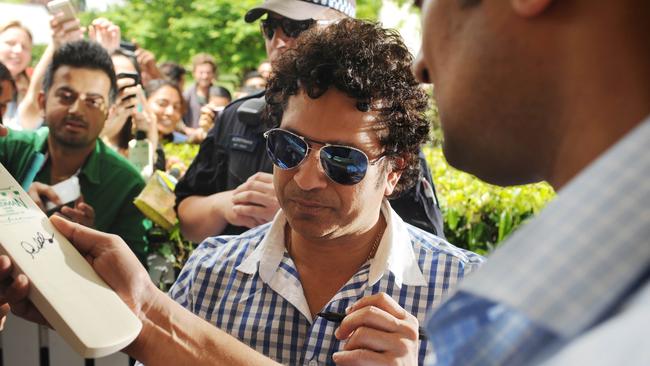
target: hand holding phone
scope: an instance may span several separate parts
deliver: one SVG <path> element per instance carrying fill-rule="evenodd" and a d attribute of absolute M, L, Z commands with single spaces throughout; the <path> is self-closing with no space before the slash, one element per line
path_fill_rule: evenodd
<path fill-rule="evenodd" d="M 64 22 L 71 20 L 76 19 L 75 11 L 72 5 L 69 0 L 55 0 L 48 2 L 46 6 L 51 14 L 56 16 L 57 14 L 61 13 L 64 15 L 59 18 L 59 21 Z"/>
<path fill-rule="evenodd" d="M 76 18 L 74 9 L 69 1 L 70 0 L 55 0 L 48 3 L 47 6 L 50 12 L 53 16 L 50 21 L 50 26 L 52 30 L 52 35 L 53 43 L 56 48 L 60 47 L 64 43 L 82 39 L 83 37 L 83 30 L 81 29 L 79 20 Z"/>
<path fill-rule="evenodd" d="M 60 204 L 48 200 L 45 203 L 45 208 L 48 216 L 60 210 L 64 206 L 74 207 L 75 201 L 81 196 L 81 192 L 78 176 L 73 176 L 70 178 L 60 182 L 52 186 L 51 187 L 58 197 Z"/>

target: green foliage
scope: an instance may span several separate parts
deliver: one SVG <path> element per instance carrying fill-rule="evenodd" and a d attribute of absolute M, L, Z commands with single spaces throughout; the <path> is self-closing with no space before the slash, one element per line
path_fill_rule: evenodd
<path fill-rule="evenodd" d="M 197 154 L 199 150 L 200 145 L 196 144 L 187 144 L 167 143 L 163 145 L 166 158 L 169 161 L 171 158 L 176 157 L 188 167 L 191 163 Z"/>
<path fill-rule="evenodd" d="M 448 241 L 456 245 L 481 254 L 486 254 L 495 248 L 497 244 L 503 240 L 528 218 L 540 211 L 555 195 L 554 190 L 548 184 L 542 183 L 504 188 L 490 185 L 469 174 L 456 170 L 448 165 L 439 147 L 426 147 L 424 151 L 431 169 L 445 223 L 445 233 Z"/>
<path fill-rule="evenodd" d="M 380 0 L 358 0 L 357 3 L 357 7 L 356 18 L 360 19 L 369 20 L 377 20 L 380 9 L 381 11 L 382 1 Z"/>

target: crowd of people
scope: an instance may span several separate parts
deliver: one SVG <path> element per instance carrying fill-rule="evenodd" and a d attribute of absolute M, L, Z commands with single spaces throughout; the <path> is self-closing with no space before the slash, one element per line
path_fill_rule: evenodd
<path fill-rule="evenodd" d="M 241 84 L 252 93 L 228 103 L 231 95 L 212 84 L 219 71 L 211 55 L 197 54 L 191 67 L 195 83 L 183 93 L 184 68 L 172 63 L 156 65 L 152 53 L 142 49 L 130 54 L 119 47 L 119 29 L 105 18 L 93 21 L 86 41 L 76 20 L 63 24 L 52 18 L 53 41 L 30 76 L 25 70 L 32 37 L 18 22 L 8 28 L 20 41 L 0 72 L 0 107 L 15 116 L 13 127 L 48 126 L 34 131 L 0 131 L 0 160 L 45 211 L 47 200 L 62 205 L 51 185 L 77 177 L 83 196 L 51 218 L 52 224 L 73 243 L 143 322 L 143 331 L 124 351 L 145 364 L 314 365 L 400 365 L 649 364 L 647 348 L 650 295 L 650 107 L 648 97 L 650 4 L 637 0 L 612 2 L 535 0 L 506 2 L 425 0 L 416 2 L 423 12 L 423 38 L 421 55 L 414 61 L 397 32 L 355 18 L 355 0 L 267 0 L 242 15 L 247 22 L 259 21 L 268 59 Z M 547 180 L 558 192 L 557 199 L 486 259 L 445 241 L 433 183 L 419 148 L 429 139 L 428 98 L 420 83 L 433 83 L 443 128 L 445 155 L 451 164 L 494 184 L 508 185 Z M 199 243 L 167 295 L 150 281 L 143 264 L 141 234 L 147 224 L 131 204 L 133 193 L 143 186 L 142 170 L 127 161 L 132 139 L 149 139 L 148 160 L 165 167 L 160 141 L 202 140 L 199 153 L 176 187 L 176 207 L 183 235 Z M 29 278 L 14 274 L 11 259 L 0 255 L 0 316 L 9 311 L 35 322 L 48 323 L 28 299 Z M 124 194 L 118 198 L 105 196 L 116 187 Z"/>

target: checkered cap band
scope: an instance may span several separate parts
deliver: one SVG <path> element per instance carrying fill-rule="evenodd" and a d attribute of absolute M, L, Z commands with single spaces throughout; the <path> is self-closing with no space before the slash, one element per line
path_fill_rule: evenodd
<path fill-rule="evenodd" d="M 339 11 L 343 13 L 352 18 L 354 18 L 356 14 L 356 8 L 354 4 L 350 1 L 346 0 L 299 0 L 305 2 L 314 4 L 328 7 Z"/>

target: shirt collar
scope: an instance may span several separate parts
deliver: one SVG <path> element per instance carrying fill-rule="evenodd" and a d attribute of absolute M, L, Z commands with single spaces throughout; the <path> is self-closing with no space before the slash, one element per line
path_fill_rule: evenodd
<path fill-rule="evenodd" d="M 406 225 L 390 206 L 387 200 L 383 200 L 381 211 L 385 218 L 387 225 L 374 258 L 371 262 L 369 272 L 368 285 L 373 286 L 386 274 L 390 272 L 394 275 L 396 285 L 400 288 L 402 284 L 416 286 L 428 286 L 427 282 L 419 267 Z M 257 247 L 236 269 L 247 274 L 253 274 L 258 270 L 261 279 L 266 283 L 270 282 L 278 269 L 285 251 L 284 230 L 286 218 L 281 209 L 276 215 L 268 232 Z"/>
<path fill-rule="evenodd" d="M 85 176 L 88 181 L 94 184 L 101 184 L 100 174 L 101 176 L 101 162 L 100 155 L 105 154 L 107 146 L 97 137 L 94 150 L 90 154 L 81 168 L 79 174 Z M 36 131 L 36 136 L 35 143 L 36 151 L 46 152 L 49 132 L 49 127 L 42 127 Z"/>

